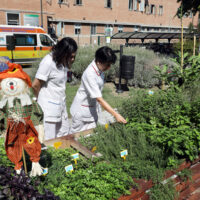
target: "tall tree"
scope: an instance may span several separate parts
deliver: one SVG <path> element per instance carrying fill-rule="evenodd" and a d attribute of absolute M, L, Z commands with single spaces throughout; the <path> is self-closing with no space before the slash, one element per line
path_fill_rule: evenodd
<path fill-rule="evenodd" d="M 176 1 L 181 3 L 180 6 L 181 7 L 182 5 L 182 10 L 183 14 L 187 14 L 188 12 L 193 11 L 191 12 L 195 15 L 199 10 L 200 12 L 200 0 L 178 0 Z M 177 15 L 180 11 L 180 8 L 177 12 Z"/>

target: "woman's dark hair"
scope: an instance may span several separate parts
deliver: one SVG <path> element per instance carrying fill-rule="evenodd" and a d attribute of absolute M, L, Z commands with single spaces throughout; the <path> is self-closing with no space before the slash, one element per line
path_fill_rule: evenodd
<path fill-rule="evenodd" d="M 100 48 L 96 51 L 95 56 L 95 62 L 106 63 L 114 64 L 115 63 L 117 58 L 113 50 L 110 48 L 106 46 L 104 46 Z"/>
<path fill-rule="evenodd" d="M 53 60 L 54 60 L 57 66 L 61 65 L 62 63 L 64 66 L 66 65 L 69 58 L 71 57 L 72 53 L 74 53 L 76 52 L 78 48 L 77 44 L 75 40 L 69 37 L 64 37 L 66 38 L 61 39 L 57 44 L 53 46 L 51 51 L 52 53 Z"/>

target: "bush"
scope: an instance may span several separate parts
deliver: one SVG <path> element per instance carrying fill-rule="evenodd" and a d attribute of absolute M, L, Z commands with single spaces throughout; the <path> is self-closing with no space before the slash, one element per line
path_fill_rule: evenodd
<path fill-rule="evenodd" d="M 128 81 L 130 86 L 141 87 L 152 87 L 159 84 L 159 80 L 158 80 L 153 77 L 155 73 L 154 66 L 157 65 L 162 65 L 166 64 L 170 65 L 173 63 L 167 57 L 159 56 L 152 51 L 139 47 L 124 47 L 124 55 L 136 56 L 135 65 L 135 67 L 134 78 Z M 91 62 L 94 58 L 95 54 L 95 51 L 100 47 L 98 46 L 87 46 L 83 47 L 79 47 L 77 54 L 76 59 L 73 65 L 72 70 L 76 78 L 81 78 L 83 72 L 86 68 Z M 120 57 L 119 53 L 116 53 L 117 57 L 118 58 L 116 64 L 112 66 L 110 70 L 105 73 L 105 77 L 107 81 L 113 81 L 115 77 L 117 77 L 119 73 L 119 57 Z M 120 49 L 119 45 L 108 45 L 114 50 L 118 50 Z"/>
<path fill-rule="evenodd" d="M 184 42 L 184 52 L 190 53 L 189 54 L 190 56 L 193 55 L 194 42 L 193 39 L 186 39 Z M 174 44 L 173 46 L 174 48 L 174 52 L 177 54 L 180 50 L 181 52 L 181 43 L 179 40 L 179 42 Z M 199 49 L 199 41 L 197 40 L 195 49 L 195 53 L 198 54 L 199 50 L 198 47 Z"/>
<path fill-rule="evenodd" d="M 155 91 L 153 95 L 149 95 L 146 91 L 139 91 L 132 97 L 125 101 L 124 102 L 121 106 L 120 111 L 121 114 L 126 117 L 130 120 L 134 122 L 149 123 L 149 124 L 154 122 L 152 121 L 157 121 L 155 122 L 160 123 L 163 125 L 168 125 L 169 123 L 169 119 L 172 113 L 176 110 L 176 106 L 179 105 L 183 105 L 184 101 L 184 96 L 180 93 L 174 90 L 165 91 L 161 91 L 157 90 L 159 91 Z"/>

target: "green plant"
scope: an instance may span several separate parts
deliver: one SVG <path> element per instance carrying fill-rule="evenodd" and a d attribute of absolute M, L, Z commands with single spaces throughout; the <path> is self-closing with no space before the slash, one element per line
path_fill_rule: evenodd
<path fill-rule="evenodd" d="M 165 154 L 161 148 L 155 144 L 152 145 L 148 140 L 143 129 L 144 124 L 136 126 L 125 126 L 117 124 L 116 125 L 110 126 L 107 131 L 102 127 L 98 127 L 97 130 L 98 134 L 93 134 L 88 138 L 82 138 L 80 141 L 90 149 L 94 146 L 96 146 L 98 151 L 103 154 L 104 158 L 117 166 L 121 168 L 126 172 L 133 177 L 147 179 L 151 179 L 156 182 L 157 180 L 161 180 L 163 175 L 163 170 L 167 165 L 167 159 L 165 156 Z M 120 151 L 125 149 L 129 150 L 128 151 L 128 155 L 125 162 L 123 160 L 120 156 Z"/>
<path fill-rule="evenodd" d="M 10 167 L 14 167 L 14 165 L 15 164 L 11 163 L 6 154 L 5 147 L 5 139 L 2 137 L 0 137 L 0 158 L 1 156 L 0 162 L 0 166 Z"/>
<path fill-rule="evenodd" d="M 178 55 L 176 58 L 172 59 L 174 62 L 174 66 L 171 70 L 171 73 L 172 71 L 174 77 L 177 78 L 170 84 L 182 86 L 185 88 L 187 87 L 200 77 L 200 72 L 199 74 L 200 66 L 200 55 L 196 56 L 188 56 L 188 53 L 184 53 L 183 57 L 184 61 L 183 65 L 184 63 L 183 71 L 180 64 L 181 63 L 180 59 L 181 59 L 180 51 Z M 181 83 L 180 81 L 181 79 Z"/>
<path fill-rule="evenodd" d="M 150 123 L 154 123 L 163 125 L 167 125 L 169 122 L 169 118 L 171 114 L 175 110 L 177 105 L 181 105 L 186 101 L 182 93 L 176 90 L 158 91 L 154 91 L 154 95 L 150 95 L 149 96 L 148 91 L 144 90 L 143 91 L 139 91 L 134 95 L 136 96 L 131 97 L 125 101 L 124 101 L 119 110 L 119 111 L 122 115 L 130 120 L 130 122 L 139 122 L 144 123 L 142 122 Z"/>
<path fill-rule="evenodd" d="M 164 89 L 164 85 L 169 83 L 168 82 L 168 81 L 171 75 L 169 72 L 168 66 L 166 64 L 161 67 L 157 66 L 154 67 L 154 68 L 158 73 L 155 74 L 154 77 L 159 79 L 161 82 L 161 88 Z"/>
<path fill-rule="evenodd" d="M 169 61 L 168 57 L 160 56 L 156 55 L 153 51 L 145 49 L 138 47 L 124 47 L 124 53 L 122 54 L 126 55 L 135 56 L 135 59 L 134 78 L 128 81 L 128 84 L 132 86 L 146 88 L 152 87 L 159 84 L 157 79 L 153 77 L 155 73 L 154 66 L 157 65 L 162 65 L 166 64 L 171 65 L 172 61 Z M 95 54 L 95 52 L 99 46 L 87 46 L 78 48 L 76 59 L 72 67 L 72 70 L 76 78 L 80 79 L 84 70 L 85 70 L 87 66 L 91 63 L 94 58 Z M 113 81 L 115 77 L 119 76 L 119 59 L 120 55 L 116 53 L 117 57 L 117 61 L 105 74 L 105 80 L 109 81 Z M 109 45 L 112 49 L 117 50 L 119 50 L 119 45 Z"/>
<path fill-rule="evenodd" d="M 181 171 L 178 173 L 178 175 L 182 182 L 183 181 L 184 182 L 188 180 L 188 179 L 191 180 L 192 180 L 192 171 L 188 169 L 185 169 Z"/>
<path fill-rule="evenodd" d="M 150 193 L 149 191 L 150 200 L 174 200 L 177 195 L 177 194 L 173 185 L 172 181 L 165 184 L 160 183 L 155 185 L 151 188 Z"/>
<path fill-rule="evenodd" d="M 71 159 L 71 153 L 75 151 L 68 149 L 60 149 L 56 150 L 50 147 L 45 153 L 47 155 L 48 162 L 46 161 L 49 172 L 45 177 L 40 177 L 40 183 L 38 189 L 42 192 L 43 188 L 51 190 L 54 194 L 59 196 L 61 199 L 66 200 L 66 199 L 71 200 L 77 199 L 78 200 L 87 199 L 94 200 L 98 199 L 100 200 L 117 199 L 120 195 L 125 194 L 129 194 L 129 188 L 134 184 L 131 177 L 128 175 L 121 169 L 117 166 L 108 163 L 103 161 L 99 162 L 99 160 L 85 160 L 81 156 L 76 167 L 74 165 L 74 171 L 66 174 L 64 167 L 69 164 L 74 162 Z"/>

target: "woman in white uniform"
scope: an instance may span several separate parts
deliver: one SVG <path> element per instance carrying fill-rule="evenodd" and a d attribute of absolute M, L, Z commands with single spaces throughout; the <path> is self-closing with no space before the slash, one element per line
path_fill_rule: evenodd
<path fill-rule="evenodd" d="M 71 38 L 67 37 L 64 38 L 55 45 L 53 47 L 50 53 L 44 57 L 40 64 L 38 69 L 34 80 L 32 85 L 36 98 L 37 96 L 37 101 L 41 107 L 44 113 L 44 124 L 45 140 L 53 139 L 54 138 L 63 136 L 68 134 L 69 132 L 68 116 L 66 108 L 66 94 L 65 96 L 66 89 L 67 73 L 75 59 L 77 48 L 77 43 Z"/>
<path fill-rule="evenodd" d="M 110 106 L 102 97 L 102 91 L 104 83 L 104 72 L 110 68 L 110 66 L 116 62 L 116 56 L 111 48 L 105 46 L 98 49 L 95 54 L 95 60 L 93 60 L 84 72 L 81 79 L 81 84 L 77 92 L 70 109 L 70 112 L 72 116 L 72 123 L 70 133 L 78 132 L 96 127 L 97 122 L 98 118 L 98 113 L 100 110 L 100 105 L 107 111 L 115 117 L 117 122 L 123 123 L 127 123 L 125 119 Z"/>

